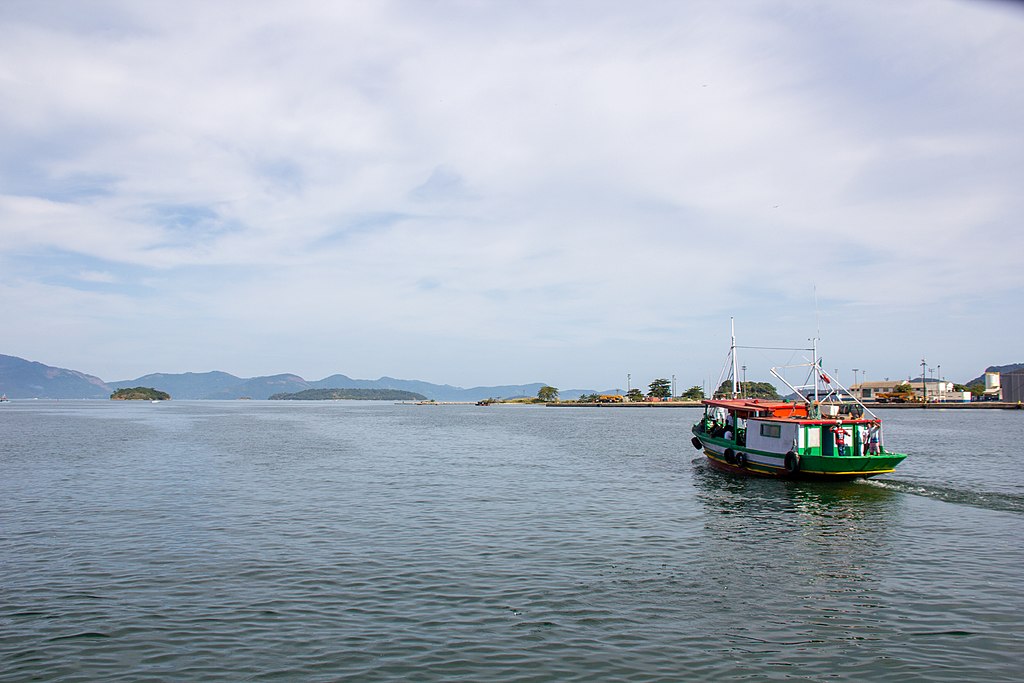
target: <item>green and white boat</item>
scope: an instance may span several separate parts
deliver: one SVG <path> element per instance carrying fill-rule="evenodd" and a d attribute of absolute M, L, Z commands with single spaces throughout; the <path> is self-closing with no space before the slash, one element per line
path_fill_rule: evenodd
<path fill-rule="evenodd" d="M 871 477 L 892 472 L 907 455 L 888 451 L 884 444 L 881 419 L 822 370 L 816 347 L 792 350 L 812 352 L 811 362 L 798 365 L 772 367 L 771 373 L 794 392 L 794 400 L 768 400 L 741 398 L 736 377 L 736 346 L 734 333 L 730 355 L 732 366 L 732 396 L 704 400 L 705 414 L 692 428 L 694 447 L 703 451 L 710 465 L 717 469 L 735 474 L 799 479 L 844 480 Z M 792 368 L 807 368 L 809 381 L 800 386 L 791 385 L 779 371 Z"/>

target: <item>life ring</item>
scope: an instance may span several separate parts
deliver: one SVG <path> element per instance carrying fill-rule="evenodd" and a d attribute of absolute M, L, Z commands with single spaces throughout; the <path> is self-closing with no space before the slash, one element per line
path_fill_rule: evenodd
<path fill-rule="evenodd" d="M 735 464 L 736 460 L 735 453 L 731 448 L 725 450 L 724 455 L 726 462 L 730 464 Z"/>
<path fill-rule="evenodd" d="M 793 451 L 790 451 L 786 453 L 784 462 L 786 471 L 791 474 L 795 474 L 800 471 L 800 458 L 798 454 Z"/>
<path fill-rule="evenodd" d="M 691 442 L 694 448 L 699 450 L 703 448 L 703 445 L 701 441 L 695 436 L 691 438 Z"/>
<path fill-rule="evenodd" d="M 748 461 L 747 455 L 743 452 L 738 452 L 735 457 L 736 459 L 736 465 L 741 468 L 746 468 Z"/>

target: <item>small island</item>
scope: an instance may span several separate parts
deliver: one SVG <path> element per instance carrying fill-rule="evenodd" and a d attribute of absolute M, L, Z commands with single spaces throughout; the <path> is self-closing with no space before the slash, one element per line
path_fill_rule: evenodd
<path fill-rule="evenodd" d="M 124 388 L 116 390 L 110 397 L 111 400 L 148 400 L 155 401 L 170 400 L 171 396 L 168 393 L 147 387 L 135 387 L 133 388 Z"/>
<path fill-rule="evenodd" d="M 311 389 L 293 393 L 279 393 L 270 395 L 269 400 L 387 400 L 391 401 L 426 400 L 424 395 L 413 392 L 400 390 L 380 389 L 364 389 L 349 388 L 345 389 Z"/>

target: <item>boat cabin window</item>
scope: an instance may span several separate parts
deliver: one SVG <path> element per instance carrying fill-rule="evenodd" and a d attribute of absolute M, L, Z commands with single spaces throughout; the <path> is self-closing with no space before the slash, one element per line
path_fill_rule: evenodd
<path fill-rule="evenodd" d="M 821 448 L 821 427 L 814 427 L 808 427 L 806 430 L 807 437 L 806 448 Z"/>
<path fill-rule="evenodd" d="M 781 426 L 776 424 L 760 424 L 760 432 L 761 436 L 773 438 L 781 438 Z"/>

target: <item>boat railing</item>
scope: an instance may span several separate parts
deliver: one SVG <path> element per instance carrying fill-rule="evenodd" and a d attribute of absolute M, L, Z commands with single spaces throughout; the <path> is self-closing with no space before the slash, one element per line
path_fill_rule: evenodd
<path fill-rule="evenodd" d="M 878 418 L 865 404 L 835 378 L 826 376 L 817 363 L 804 363 L 792 365 L 771 367 L 771 374 L 782 382 L 801 398 L 809 407 L 814 408 L 816 404 L 850 405 L 850 403 L 841 399 L 844 394 L 852 399 L 852 403 L 860 407 L 863 414 L 867 414 L 877 420 Z M 793 385 L 778 371 L 787 369 L 807 367 L 811 368 L 814 378 L 814 384 Z M 817 398 L 813 399 L 806 394 L 807 390 L 814 390 Z M 826 388 L 824 396 L 819 395 L 818 390 L 824 384 Z"/>

